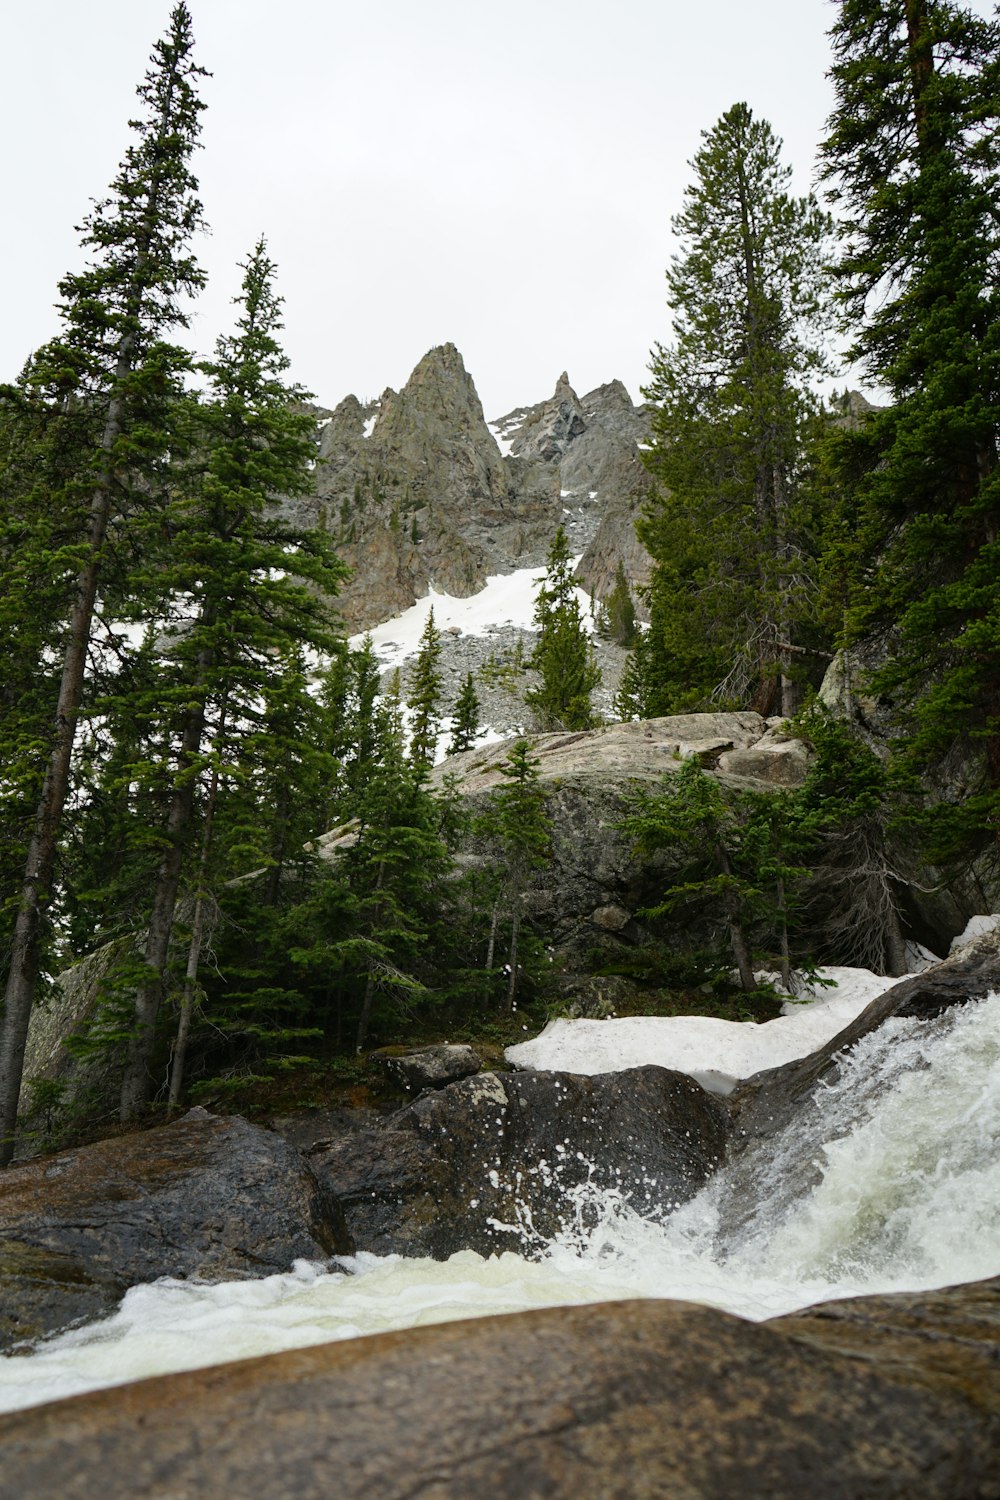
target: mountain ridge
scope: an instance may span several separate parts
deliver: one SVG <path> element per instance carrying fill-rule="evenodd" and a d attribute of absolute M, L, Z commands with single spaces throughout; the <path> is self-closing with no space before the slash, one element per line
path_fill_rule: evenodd
<path fill-rule="evenodd" d="M 634 588 L 647 581 L 651 562 L 635 536 L 634 521 L 652 486 L 639 454 L 649 432 L 646 409 L 633 404 L 623 383 L 615 379 L 579 398 L 563 371 L 551 397 L 487 422 L 474 382 L 455 344 L 447 343 L 429 350 L 399 392 L 387 388 L 377 400 L 364 404 L 349 394 L 334 409 L 320 408 L 314 496 L 289 503 L 330 533 L 353 573 L 337 602 L 348 630 L 357 632 L 400 614 L 432 589 L 463 598 L 480 591 L 488 577 L 542 564 L 558 525 L 564 524 L 574 553 L 581 557 L 576 581 L 598 599 L 609 591 L 620 559 Z"/>

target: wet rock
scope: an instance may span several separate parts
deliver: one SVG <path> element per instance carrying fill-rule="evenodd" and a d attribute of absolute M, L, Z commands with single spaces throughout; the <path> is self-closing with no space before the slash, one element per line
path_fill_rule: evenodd
<path fill-rule="evenodd" d="M 296 1258 L 321 1259 L 353 1248 L 339 1205 L 305 1165 L 297 1151 L 278 1136 L 238 1118 L 218 1118 L 198 1108 L 171 1125 L 105 1141 L 14 1168 L 0 1176 L 0 1349 L 110 1312 L 128 1287 L 160 1276 L 225 1278 L 256 1277 L 288 1270 Z"/>
<path fill-rule="evenodd" d="M 374 1130 L 318 1143 L 308 1155 L 316 1174 L 342 1204 L 358 1249 L 382 1253 L 420 1254 L 443 1258 L 463 1248 L 487 1254 L 507 1249 L 532 1250 L 578 1222 L 593 1223 L 595 1192 L 613 1189 L 643 1214 L 655 1216 L 694 1196 L 722 1157 L 728 1121 L 725 1105 L 683 1075 L 655 1067 L 590 1078 L 561 1073 L 481 1074 L 424 1096 Z"/>
<path fill-rule="evenodd" d="M 482 1068 L 482 1060 L 471 1046 L 455 1044 L 441 1044 L 397 1055 L 385 1055 L 380 1059 L 390 1073 L 395 1074 L 410 1090 L 438 1089 L 464 1078 L 477 1074 Z"/>
<path fill-rule="evenodd" d="M 1000 1406 L 994 1351 L 1000 1331 L 1000 1286 L 992 1282 L 950 1291 L 838 1303 L 758 1326 L 703 1306 L 653 1301 L 552 1309 L 391 1333 L 156 1379 L 0 1418 L 5 1484 L 21 1500 L 92 1500 L 190 1500 L 209 1495 L 252 1495 L 258 1500 L 406 1500 L 417 1493 L 441 1500 L 517 1500 L 544 1496 L 551 1500 L 802 1500 L 997 1500 Z"/>

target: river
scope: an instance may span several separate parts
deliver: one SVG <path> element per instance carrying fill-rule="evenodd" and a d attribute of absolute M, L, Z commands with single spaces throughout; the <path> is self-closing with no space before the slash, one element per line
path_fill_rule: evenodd
<path fill-rule="evenodd" d="M 538 1256 L 458 1254 L 443 1262 L 362 1255 L 324 1267 L 300 1263 L 283 1276 L 208 1285 L 166 1280 L 130 1290 L 114 1317 L 55 1338 L 31 1354 L 0 1358 L 0 1411 L 171 1371 L 425 1323 L 553 1305 L 625 1298 L 682 1298 L 706 1303 L 758 1320 L 819 1301 L 861 1293 L 938 1286 L 1000 1274 L 1000 995 L 929 1021 L 891 1020 L 856 1046 L 835 1085 L 821 1087 L 796 1125 L 734 1171 L 724 1170 L 694 1200 L 661 1222 L 640 1217 L 614 1194 L 579 1191 L 576 1223 Z M 746 1202 L 748 1179 L 754 1183 L 754 1201 Z"/>

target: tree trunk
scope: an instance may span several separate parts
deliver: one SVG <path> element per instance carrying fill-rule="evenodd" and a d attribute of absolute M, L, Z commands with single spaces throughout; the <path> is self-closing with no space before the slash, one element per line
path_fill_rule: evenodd
<path fill-rule="evenodd" d="M 886 917 L 884 935 L 887 971 L 891 977 L 901 977 L 907 973 L 907 958 L 905 940 L 902 930 L 897 909 L 890 890 L 888 909 Z"/>
<path fill-rule="evenodd" d="M 366 979 L 366 983 L 356 1037 L 355 1051 L 358 1056 L 362 1053 L 367 1037 L 375 989 L 375 977 L 373 969 L 369 968 Z"/>
<path fill-rule="evenodd" d="M 375 989 L 375 972 L 369 964 L 361 1012 L 359 1019 L 355 1045 L 355 1054 L 360 1054 L 363 1050 L 367 1037 Z M 375 889 L 376 895 L 383 890 L 386 867 L 386 862 L 383 858 L 379 863 Z M 376 921 L 378 921 L 378 908 L 376 908 Z"/>
<path fill-rule="evenodd" d="M 148 252 L 160 218 L 163 174 L 169 167 L 175 85 L 179 82 L 178 63 L 174 60 L 164 94 L 155 142 L 162 154 L 163 165 L 157 165 L 150 177 L 142 220 L 134 244 L 134 258 L 125 296 L 125 332 L 117 346 L 105 420 L 97 450 L 106 462 L 91 497 L 86 534 L 87 561 L 77 576 L 54 721 L 54 737 L 30 841 L 14 934 L 0 1028 L 0 1166 L 6 1167 L 12 1160 L 27 1033 L 40 965 L 40 953 L 47 905 L 51 898 L 59 831 L 68 791 L 71 761 L 103 551 L 111 509 L 111 455 L 124 426 L 126 411 L 125 388 L 136 364 L 143 299 L 152 283 Z"/>
<path fill-rule="evenodd" d="M 519 932 L 521 921 L 521 906 L 520 893 L 518 889 L 513 903 L 511 917 L 511 936 L 509 952 L 509 971 L 507 1001 L 508 1012 L 513 1013 L 516 1008 L 517 971 Z"/>
<path fill-rule="evenodd" d="M 179 1106 L 184 1083 L 187 1052 L 195 1001 L 200 960 L 206 929 L 206 908 L 213 899 L 206 889 L 207 875 L 219 781 L 218 764 L 213 769 L 207 802 L 195 902 L 184 982 L 171 1064 L 168 1110 L 173 1113 Z M 220 736 L 224 725 L 225 713 L 223 709 L 220 726 Z"/>
<path fill-rule="evenodd" d="M 87 526 L 88 560 L 78 575 L 55 713 L 53 742 L 31 836 L 14 935 L 0 1031 L 0 1166 L 8 1165 L 13 1155 L 17 1112 L 29 1020 L 38 978 L 44 921 L 54 877 L 59 830 L 68 791 L 71 763 L 102 555 L 111 506 L 111 473 L 106 471 L 92 496 Z M 116 395 L 110 400 L 100 445 L 102 453 L 109 455 L 121 432 L 125 409 L 124 398 Z M 120 388 L 130 371 L 135 339 L 131 334 L 122 343 L 114 383 Z"/>
<path fill-rule="evenodd" d="M 120 1118 L 124 1123 L 134 1119 L 148 1102 L 151 1088 L 151 1068 L 155 1046 L 155 1029 L 162 997 L 184 855 L 184 840 L 190 824 L 194 806 L 195 780 L 190 773 L 191 764 L 201 748 L 205 719 L 205 706 L 201 701 L 186 713 L 178 763 L 179 778 L 172 797 L 166 830 L 167 847 L 159 867 L 148 928 L 144 957 L 149 976 L 138 988 L 135 999 L 134 1026 L 128 1050 L 120 1098 Z M 200 664 L 204 669 L 209 664 L 204 658 Z"/>
<path fill-rule="evenodd" d="M 492 977 L 494 965 L 496 940 L 499 922 L 500 904 L 499 899 L 493 902 L 486 959 L 484 968 L 487 998 L 488 999 L 492 989 Z"/>
<path fill-rule="evenodd" d="M 291 803 L 291 787 L 285 780 L 274 813 L 276 833 L 276 841 L 271 853 L 273 861 L 267 873 L 265 888 L 265 901 L 268 906 L 277 907 L 287 845 L 287 832 Z"/>
<path fill-rule="evenodd" d="M 746 992 L 756 988 L 751 953 L 743 925 L 739 916 L 737 900 L 731 891 L 727 891 L 724 900 L 724 915 L 732 952 L 737 966 L 741 986 Z M 715 850 L 716 863 L 721 874 L 732 877 L 732 867 L 727 851 L 721 843 L 717 843 Z"/>
<path fill-rule="evenodd" d="M 933 43 L 928 23 L 927 0 L 905 0 L 908 52 L 914 115 L 921 158 L 926 162 L 935 144 L 930 140 L 929 123 L 926 94 L 934 73 L 934 60 Z"/>
<path fill-rule="evenodd" d="M 787 993 L 791 993 L 791 971 L 789 947 L 785 882 L 780 877 L 777 882 L 777 903 L 779 926 L 780 956 L 780 968 L 782 984 Z"/>

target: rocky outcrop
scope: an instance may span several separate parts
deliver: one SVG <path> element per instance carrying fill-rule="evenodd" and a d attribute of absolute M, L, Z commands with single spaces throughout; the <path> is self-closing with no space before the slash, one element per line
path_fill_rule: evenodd
<path fill-rule="evenodd" d="M 590 1078 L 566 1074 L 482 1074 L 425 1095 L 375 1129 L 319 1142 L 306 1154 L 316 1174 L 342 1205 L 358 1250 L 444 1257 L 466 1248 L 489 1254 L 508 1249 L 528 1252 L 590 1220 L 598 1192 L 612 1188 L 641 1213 L 654 1217 L 693 1197 L 721 1159 L 728 1125 L 725 1106 L 681 1074 L 650 1067 Z"/>
<path fill-rule="evenodd" d="M 682 715 L 636 723 L 610 724 L 594 731 L 538 735 L 531 740 L 553 825 L 553 859 L 526 896 L 526 912 L 564 967 L 586 972 L 588 955 L 597 945 L 628 950 L 645 941 L 649 930 L 637 913 L 655 897 L 662 884 L 660 868 L 637 859 L 632 844 L 619 825 L 628 810 L 628 797 L 637 785 L 651 786 L 693 756 L 729 786 L 764 790 L 805 774 L 806 755 L 799 741 L 789 741 L 777 721 L 770 723 L 753 712 Z M 83 1066 L 69 1058 L 61 1043 L 91 1014 L 101 977 L 115 950 L 109 947 L 81 962 L 60 979 L 58 996 L 33 1016 L 22 1108 L 30 1107 L 30 1079 L 49 1079 L 69 1083 L 74 1100 L 86 1086 L 113 1092 L 109 1062 Z M 435 785 L 452 775 L 469 811 L 476 811 L 504 780 L 500 770 L 512 740 L 453 756 L 432 772 Z M 332 859 L 353 843 L 356 834 L 351 826 L 334 829 L 314 842 L 319 852 Z M 722 769 L 728 755 L 742 755 L 739 774 Z M 486 857 L 476 845 L 467 856 L 473 863 Z M 771 773 L 783 765 L 783 781 Z"/>
<path fill-rule="evenodd" d="M 129 1286 L 160 1277 L 256 1277 L 290 1269 L 295 1258 L 321 1259 L 353 1248 L 339 1206 L 286 1141 L 239 1118 L 217 1118 L 197 1108 L 174 1124 L 85 1147 L 8 1170 L 0 1179 L 0 1349 L 109 1313 Z"/>
<path fill-rule="evenodd" d="M 703 1306 L 655 1301 L 561 1308 L 393 1333 L 160 1378 L 0 1418 L 5 1484 L 21 1500 L 91 1500 L 155 1500 L 251 1494 L 258 1500 L 406 1500 L 410 1497 L 577 1500 L 744 1500 L 750 1496 L 821 1500 L 996 1500 L 1000 1397 L 994 1356 L 1000 1331 L 1000 1284 L 996 1281 L 938 1292 L 840 1302 L 758 1326 Z"/>
<path fill-rule="evenodd" d="M 589 955 L 595 947 L 627 951 L 648 940 L 650 927 L 639 911 L 660 899 L 666 858 L 640 859 L 622 825 L 637 787 L 651 787 L 693 758 L 733 789 L 770 790 L 802 781 L 809 761 L 800 741 L 773 747 L 773 736 L 782 732 L 753 712 L 679 715 L 641 722 L 610 724 L 597 730 L 532 736 L 531 744 L 552 825 L 552 859 L 525 896 L 525 910 L 563 967 L 587 971 Z M 504 779 L 500 771 L 512 741 L 455 755 L 433 773 L 437 781 L 450 773 L 469 810 L 479 809 Z M 742 756 L 737 773 L 722 770 L 726 755 Z"/>
<path fill-rule="evenodd" d="M 637 449 L 646 435 L 647 419 L 617 380 L 578 399 L 564 373 L 552 398 L 487 425 L 474 384 L 455 345 L 445 344 L 427 353 L 401 391 L 386 390 L 379 400 L 364 406 L 352 395 L 321 419 L 314 497 L 289 503 L 330 531 L 355 575 L 343 590 L 339 606 L 351 631 L 389 619 L 426 594 L 431 583 L 440 591 L 463 597 L 481 588 L 488 574 L 542 564 L 559 523 L 565 524 L 574 552 L 585 554 L 580 580 L 601 595 L 611 585 L 619 559 L 637 584 L 645 580 L 649 561 L 634 536 L 633 521 L 650 486 Z"/>
<path fill-rule="evenodd" d="M 543 783 L 554 783 L 573 777 L 604 785 L 624 785 L 631 782 L 654 782 L 677 769 L 684 760 L 695 758 L 708 769 L 718 767 L 721 781 L 735 785 L 770 781 L 747 770 L 724 773 L 721 758 L 728 752 L 760 749 L 762 756 L 771 756 L 781 720 L 768 721 L 752 711 L 717 713 L 693 713 L 640 721 L 609 724 L 595 730 L 531 735 L 531 754 Z M 514 740 L 476 748 L 450 758 L 433 773 L 438 782 L 448 773 L 455 775 L 462 794 L 484 791 L 503 784 L 500 768 Z M 799 780 L 804 779 L 808 759 L 801 743 L 784 734 L 783 739 L 799 747 L 802 770 Z"/>

